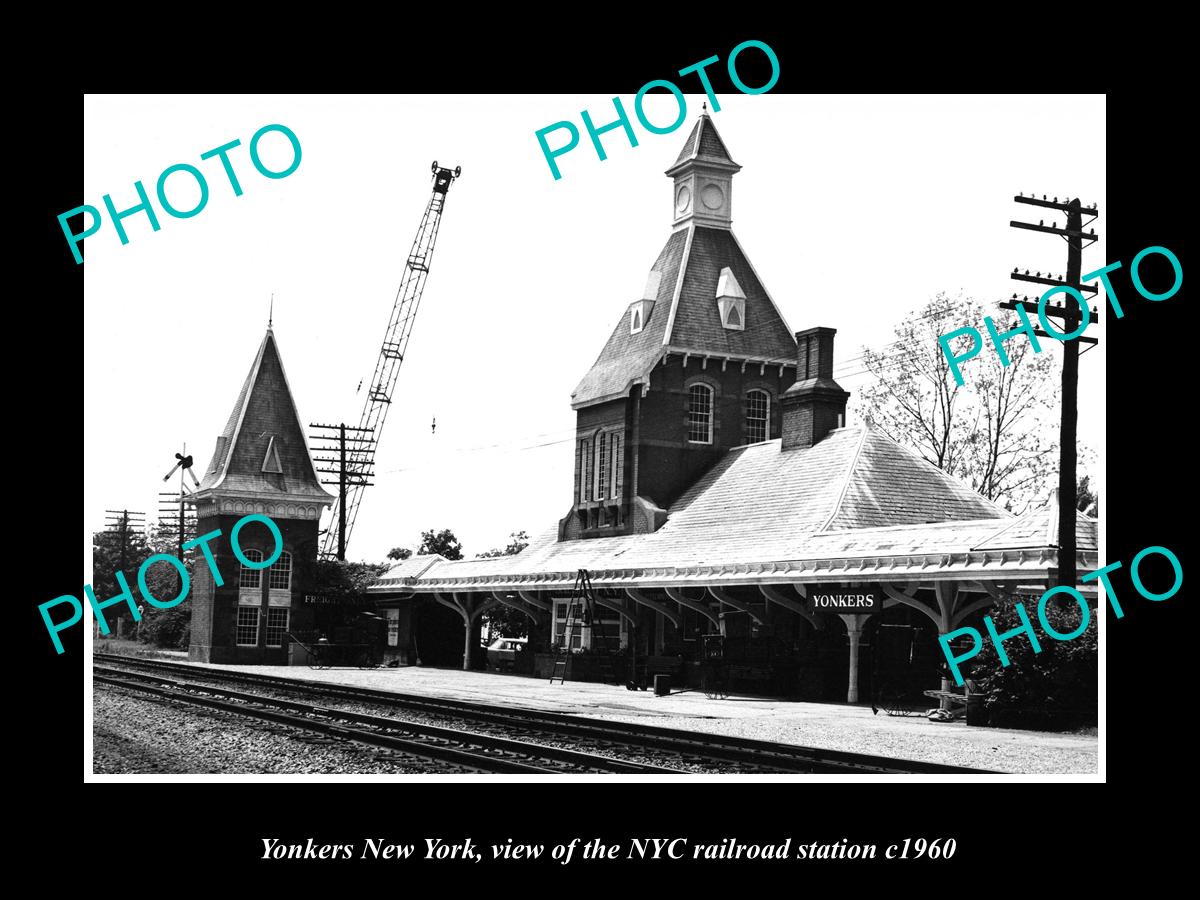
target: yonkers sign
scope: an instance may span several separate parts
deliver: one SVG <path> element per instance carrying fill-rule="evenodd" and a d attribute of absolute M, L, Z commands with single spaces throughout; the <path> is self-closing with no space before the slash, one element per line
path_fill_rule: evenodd
<path fill-rule="evenodd" d="M 882 611 L 883 592 L 874 586 L 827 585 L 808 589 L 808 599 L 814 612 L 823 611 L 837 613 L 870 613 Z"/>

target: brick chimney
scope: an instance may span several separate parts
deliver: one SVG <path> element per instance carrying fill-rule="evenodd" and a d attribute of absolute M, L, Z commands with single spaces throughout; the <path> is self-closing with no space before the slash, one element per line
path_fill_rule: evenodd
<path fill-rule="evenodd" d="M 846 403 L 850 395 L 833 380 L 833 347 L 836 328 L 816 327 L 796 333 L 798 348 L 798 362 L 797 381 L 781 398 L 782 420 L 782 434 L 781 451 L 810 447 L 822 440 L 831 430 L 845 424 Z"/>

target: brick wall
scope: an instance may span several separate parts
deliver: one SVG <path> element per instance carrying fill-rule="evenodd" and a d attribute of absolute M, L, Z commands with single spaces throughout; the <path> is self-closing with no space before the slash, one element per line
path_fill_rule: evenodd
<path fill-rule="evenodd" d="M 690 357 L 685 368 L 682 357 L 675 356 L 652 371 L 650 392 L 642 401 L 638 453 L 638 492 L 663 507 L 669 506 L 730 449 L 745 443 L 746 393 L 755 389 L 766 391 L 770 397 L 771 438 L 779 437 L 782 419 L 779 398 L 795 381 L 794 367 L 785 367 L 782 376 L 777 365 L 761 371 L 757 364 L 747 365 L 744 373 L 740 363 L 728 363 L 722 372 L 721 360 L 709 360 L 706 367 L 700 358 Z M 713 388 L 713 442 L 710 446 L 687 441 L 688 388 L 699 381 Z"/>
<path fill-rule="evenodd" d="M 266 602 L 261 603 L 257 647 L 237 646 L 235 635 L 241 564 L 234 554 L 230 538 L 234 526 L 242 516 L 221 514 L 202 518 L 198 524 L 198 533 L 203 534 L 220 528 L 221 535 L 208 544 L 224 583 L 219 587 L 212 581 L 195 580 L 199 589 L 191 595 L 192 621 L 189 659 L 202 662 L 252 664 L 286 664 L 286 648 L 268 648 L 265 644 Z M 300 604 L 304 593 L 310 592 L 317 549 L 318 523 L 314 520 L 293 520 L 272 518 L 283 536 L 284 550 L 292 554 L 293 562 L 289 630 L 304 630 L 306 617 L 311 614 Z M 241 550 L 259 549 L 266 559 L 274 550 L 274 540 L 266 526 L 259 522 L 250 522 L 240 530 L 238 537 Z M 208 574 L 208 566 L 199 554 L 194 569 Z M 267 569 L 262 569 L 262 586 L 267 585 Z"/>

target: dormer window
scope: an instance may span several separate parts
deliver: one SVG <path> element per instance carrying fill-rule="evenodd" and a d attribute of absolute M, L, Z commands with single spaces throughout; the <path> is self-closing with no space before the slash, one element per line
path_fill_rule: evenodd
<path fill-rule="evenodd" d="M 721 270 L 716 293 L 716 299 L 723 327 L 728 330 L 736 330 L 740 331 L 745 329 L 745 295 L 732 271 L 728 266 Z"/>
<path fill-rule="evenodd" d="M 272 435 L 269 440 L 261 469 L 265 473 L 271 473 L 282 474 L 283 470 L 280 459 L 274 435 Z"/>
<path fill-rule="evenodd" d="M 650 317 L 657 298 L 663 272 L 653 269 L 649 274 L 643 293 L 643 297 L 630 306 L 630 334 L 638 334 L 643 330 Z"/>

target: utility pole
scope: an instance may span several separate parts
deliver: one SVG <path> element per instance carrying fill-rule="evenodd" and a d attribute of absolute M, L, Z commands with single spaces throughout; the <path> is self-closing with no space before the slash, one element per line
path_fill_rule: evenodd
<path fill-rule="evenodd" d="M 131 524 L 144 529 L 145 525 L 144 512 L 124 510 L 106 510 L 106 529 L 118 535 L 119 539 L 119 560 L 118 571 L 125 572 L 128 564 L 128 553 Z M 118 635 L 122 634 L 124 618 L 118 618 Z M 94 634 L 99 635 L 99 620 L 94 618 Z"/>
<path fill-rule="evenodd" d="M 178 558 L 183 562 L 185 556 L 183 546 L 185 542 L 195 536 L 197 524 L 195 511 L 185 506 L 186 494 L 174 492 L 160 492 L 157 535 L 163 537 L 169 535 L 174 539 Z"/>
<path fill-rule="evenodd" d="M 1081 335 L 1062 342 L 1064 353 L 1061 387 L 1060 456 L 1058 492 L 1058 584 L 1075 588 L 1077 579 L 1076 541 L 1076 491 L 1079 343 L 1096 345 L 1097 339 Z M 1068 248 L 1065 276 L 1052 277 L 1049 272 L 1032 275 L 1014 268 L 1011 279 L 1060 288 L 1075 290 L 1081 299 L 1046 305 L 1044 316 L 1062 321 L 1065 335 L 1074 332 L 1083 321 L 1083 293 L 1097 294 L 1097 287 L 1080 284 L 1084 241 L 1093 242 L 1098 239 L 1094 231 L 1084 232 L 1083 215 L 1088 214 L 1093 222 L 1098 215 L 1097 206 L 1084 208 L 1079 199 L 1027 197 L 1022 194 L 1013 198 L 1016 202 L 1064 212 L 1066 216 L 1065 227 L 1060 229 L 1055 221 L 1047 227 L 1041 219 L 1038 225 L 1011 220 L 1010 227 L 1057 235 L 1066 241 Z M 1037 313 L 1040 298 L 1017 297 L 1014 293 L 1011 300 L 1000 304 L 1005 309 L 1022 309 Z M 1098 317 L 1097 309 L 1089 308 L 1089 323 Z M 1043 330 L 1034 329 L 1037 336 L 1053 338 Z"/>
<path fill-rule="evenodd" d="M 128 561 L 128 546 L 130 525 L 133 524 L 145 528 L 144 512 L 126 510 L 106 510 L 106 528 L 118 534 L 120 542 L 119 557 L 119 571 L 125 571 Z M 131 523 L 131 517 L 137 520 Z"/>
<path fill-rule="evenodd" d="M 335 475 L 336 479 L 322 479 L 323 484 L 337 485 L 339 492 L 336 559 L 344 561 L 347 535 L 346 521 L 347 511 L 347 491 L 349 487 L 363 487 L 373 485 L 367 480 L 374 475 L 372 468 L 376 441 L 371 428 L 353 427 L 341 423 L 334 425 L 310 423 L 310 428 L 323 430 L 310 437 L 313 452 L 335 453 L 336 456 L 313 456 L 314 461 L 325 464 L 316 468 L 318 472 Z M 349 441 L 349 456 L 347 445 L 347 432 L 351 433 Z M 336 468 L 329 468 L 330 464 L 335 464 Z"/>

